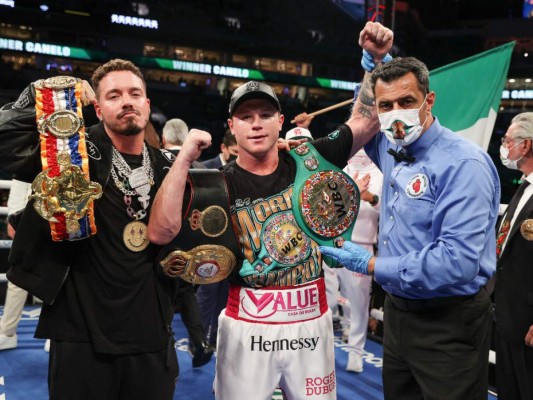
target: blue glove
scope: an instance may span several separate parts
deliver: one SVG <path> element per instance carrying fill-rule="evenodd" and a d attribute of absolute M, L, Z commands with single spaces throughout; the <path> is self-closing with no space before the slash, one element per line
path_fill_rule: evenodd
<path fill-rule="evenodd" d="M 345 241 L 342 248 L 336 248 L 325 246 L 319 246 L 322 255 L 328 256 L 334 259 L 348 269 L 355 272 L 368 275 L 368 264 L 372 254 L 361 246 L 349 241 Z"/>
<path fill-rule="evenodd" d="M 376 67 L 374 60 L 372 55 L 365 50 L 363 48 L 363 53 L 362 57 L 361 62 L 362 67 L 368 72 L 372 72 Z M 392 57 L 388 52 L 384 58 L 383 57 L 382 63 L 384 63 L 388 62 L 392 60 Z"/>

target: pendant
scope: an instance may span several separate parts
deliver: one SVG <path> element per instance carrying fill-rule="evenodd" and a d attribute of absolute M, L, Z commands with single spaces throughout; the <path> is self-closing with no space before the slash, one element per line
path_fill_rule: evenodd
<path fill-rule="evenodd" d="M 148 190 L 149 192 L 150 184 L 150 179 L 148 175 L 142 166 L 131 171 L 131 173 L 128 178 L 128 179 L 130 186 L 133 190 L 137 190 L 137 188 L 141 188 L 142 186 L 147 185 L 148 186 Z"/>
<path fill-rule="evenodd" d="M 147 226 L 143 222 L 139 221 L 132 221 L 125 226 L 123 233 L 123 240 L 125 245 L 130 251 L 137 252 L 143 251 L 148 246 L 149 242 L 147 238 Z"/>
<path fill-rule="evenodd" d="M 521 224 L 520 228 L 520 231 L 524 239 L 528 240 L 529 241 L 533 241 L 533 219 L 527 219 Z"/>
<path fill-rule="evenodd" d="M 147 197 L 149 200 L 150 196 L 149 195 L 151 187 L 150 184 L 144 184 L 136 188 L 135 189 L 136 193 L 142 197 Z"/>

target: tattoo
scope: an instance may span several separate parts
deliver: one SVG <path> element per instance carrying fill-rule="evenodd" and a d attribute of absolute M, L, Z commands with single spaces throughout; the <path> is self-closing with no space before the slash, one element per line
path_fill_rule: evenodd
<path fill-rule="evenodd" d="M 368 118 L 372 118 L 372 109 L 363 104 L 361 104 L 357 110 L 362 116 Z"/>
<path fill-rule="evenodd" d="M 375 100 L 370 87 L 369 83 L 367 79 L 366 78 L 363 82 L 359 95 L 359 96 L 361 103 L 365 105 L 370 107 L 374 107 L 374 100 Z"/>
<path fill-rule="evenodd" d="M 375 101 L 369 80 L 369 74 L 365 74 L 365 76 L 358 94 L 358 101 L 354 106 L 354 110 L 352 111 L 357 111 L 362 117 L 372 119 L 372 112 L 375 107 Z"/>

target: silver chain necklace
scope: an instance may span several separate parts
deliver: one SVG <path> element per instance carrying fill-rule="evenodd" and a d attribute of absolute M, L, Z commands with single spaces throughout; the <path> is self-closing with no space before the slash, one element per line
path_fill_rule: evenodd
<path fill-rule="evenodd" d="M 146 210 L 149 204 L 150 198 L 149 194 L 151 187 L 154 183 L 154 172 L 150 162 L 148 150 L 144 143 L 142 154 L 142 166 L 132 170 L 118 150 L 112 145 L 112 162 L 111 175 L 115 185 L 124 195 L 124 201 L 127 207 L 127 212 L 130 217 L 139 220 L 143 219 L 147 214 Z M 142 208 L 136 212 L 131 205 L 132 201 L 131 196 L 139 196 L 138 200 Z"/>

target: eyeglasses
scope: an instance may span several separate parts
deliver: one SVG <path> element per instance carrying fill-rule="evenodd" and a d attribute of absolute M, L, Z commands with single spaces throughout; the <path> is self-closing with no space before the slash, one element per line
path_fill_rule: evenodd
<path fill-rule="evenodd" d="M 508 138 L 504 136 L 504 137 L 501 138 L 501 144 L 505 146 L 514 141 L 517 139 L 522 139 L 518 137 L 512 137 Z"/>

